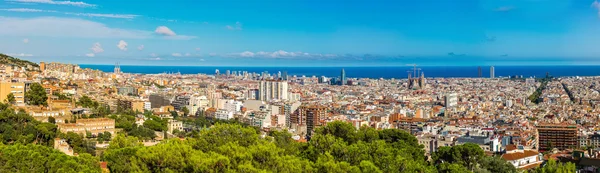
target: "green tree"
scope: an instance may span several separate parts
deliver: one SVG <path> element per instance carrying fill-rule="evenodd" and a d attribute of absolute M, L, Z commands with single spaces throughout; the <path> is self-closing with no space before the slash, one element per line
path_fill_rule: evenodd
<path fill-rule="evenodd" d="M 485 157 L 478 163 L 480 164 L 480 168 L 473 172 L 488 172 L 493 173 L 497 172 L 508 173 L 514 173 L 518 172 L 516 168 L 510 163 L 506 161 L 499 157 Z"/>
<path fill-rule="evenodd" d="M 550 159 L 543 167 L 539 167 L 535 169 L 530 171 L 532 173 L 574 173 L 578 170 L 577 169 L 575 164 L 570 162 L 564 163 L 557 162 L 556 160 Z"/>
<path fill-rule="evenodd" d="M 184 114 L 184 116 L 188 116 L 190 112 L 190 110 L 186 107 L 184 106 L 181 110 Z"/>
<path fill-rule="evenodd" d="M 465 167 L 469 170 L 473 171 L 475 167 L 484 157 L 484 153 L 482 149 L 476 144 L 470 143 L 465 144 L 453 146 L 454 147 L 440 147 L 437 152 L 434 153 L 432 157 L 433 160 L 438 166 L 443 163 L 459 164 Z"/>
<path fill-rule="evenodd" d="M 13 104 L 16 102 L 16 99 L 13 93 L 9 93 L 7 96 L 6 100 L 5 101 L 6 103 Z"/>
<path fill-rule="evenodd" d="M 146 120 L 143 124 L 143 126 L 153 130 L 156 131 L 166 131 L 167 129 L 167 124 L 166 120 L 163 120 L 155 116 L 150 117 L 152 118 Z"/>
<path fill-rule="evenodd" d="M 26 145 L 17 144 L 15 145 L 0 145 L 0 168 L 0 172 L 76 172 L 101 172 L 98 162 L 98 159 L 87 154 L 82 154 L 77 157 L 68 156 L 50 147 L 30 144 Z"/>
<path fill-rule="evenodd" d="M 89 97 L 85 95 L 80 98 L 79 99 L 76 104 L 85 108 L 97 108 L 99 105 L 99 103 L 93 100 Z"/>
<path fill-rule="evenodd" d="M 46 91 L 42 86 L 41 84 L 37 83 L 32 83 L 30 86 L 29 90 L 25 93 L 25 98 L 27 103 L 31 105 L 35 105 L 37 106 L 41 105 L 46 106 L 48 105 L 47 102 L 48 97 Z"/>
<path fill-rule="evenodd" d="M 54 124 L 56 124 L 56 119 L 54 117 L 50 116 L 49 118 L 48 116 L 48 122 Z"/>

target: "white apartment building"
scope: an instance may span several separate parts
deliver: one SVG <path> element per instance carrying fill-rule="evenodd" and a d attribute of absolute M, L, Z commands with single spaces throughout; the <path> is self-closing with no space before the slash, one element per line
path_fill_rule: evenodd
<path fill-rule="evenodd" d="M 259 86 L 258 99 L 263 101 L 280 100 L 287 100 L 288 98 L 288 83 L 285 81 L 277 81 L 263 80 L 265 81 L 260 81 Z"/>

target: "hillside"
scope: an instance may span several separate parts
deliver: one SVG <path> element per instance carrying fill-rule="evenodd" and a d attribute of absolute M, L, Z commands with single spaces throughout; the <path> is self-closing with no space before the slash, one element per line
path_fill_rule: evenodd
<path fill-rule="evenodd" d="M 21 67 L 26 67 L 29 65 L 33 67 L 38 67 L 40 66 L 36 63 L 31 62 L 26 60 L 23 60 L 16 58 L 0 53 L 0 64 L 10 64 L 15 65 Z"/>

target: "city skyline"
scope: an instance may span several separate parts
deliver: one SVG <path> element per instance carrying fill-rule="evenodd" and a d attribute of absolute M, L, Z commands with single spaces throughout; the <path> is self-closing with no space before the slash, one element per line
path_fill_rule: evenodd
<path fill-rule="evenodd" d="M 539 2 L 535 1 L 404 1 L 400 2 L 378 1 L 354 1 L 342 4 L 335 1 L 287 1 L 283 2 L 261 1 L 230 2 L 150 1 L 132 1 L 128 3 L 114 1 L 0 0 L 0 24 L 6 27 L 0 28 L 0 52 L 16 57 L 33 61 L 60 62 L 82 64 L 112 64 L 119 62 L 124 65 L 180 65 L 203 66 L 315 66 L 401 66 L 414 63 L 422 65 L 576 65 L 600 64 L 596 57 L 600 54 L 600 49 L 595 48 L 600 37 L 596 32 L 600 27 L 600 4 L 596 1 L 559 0 Z"/>

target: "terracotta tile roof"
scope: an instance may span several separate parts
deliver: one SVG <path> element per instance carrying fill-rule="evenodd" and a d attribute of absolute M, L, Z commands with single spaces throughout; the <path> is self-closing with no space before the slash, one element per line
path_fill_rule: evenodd
<path fill-rule="evenodd" d="M 535 151 L 530 150 L 526 150 L 522 152 L 508 153 L 510 154 L 503 154 L 501 157 L 505 160 L 509 161 L 516 160 L 524 158 L 533 156 L 537 156 L 539 153 Z"/>
<path fill-rule="evenodd" d="M 507 145 L 506 147 L 506 151 L 511 151 L 517 149 L 516 145 L 514 145 L 510 144 L 512 145 Z"/>
<path fill-rule="evenodd" d="M 543 163 L 541 161 L 540 163 L 532 164 L 518 169 L 523 170 L 527 170 L 538 167 Z"/>

